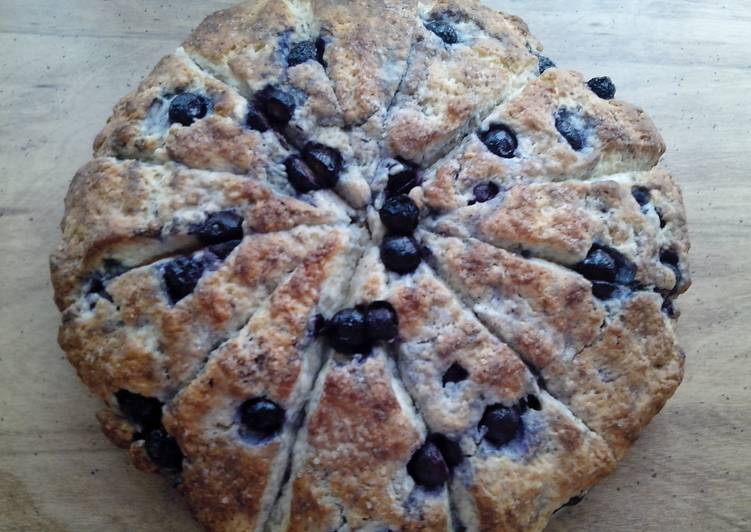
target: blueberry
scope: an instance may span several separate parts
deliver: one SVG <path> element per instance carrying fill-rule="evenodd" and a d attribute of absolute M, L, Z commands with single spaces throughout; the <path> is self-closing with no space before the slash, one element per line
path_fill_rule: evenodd
<path fill-rule="evenodd" d="M 521 417 L 517 409 L 504 406 L 500 404 L 496 404 L 486 408 L 478 427 L 485 432 L 483 437 L 495 445 L 501 446 L 510 442 L 523 432 L 523 427 Z"/>
<path fill-rule="evenodd" d="M 676 281 L 671 293 L 675 293 L 675 292 L 682 281 L 682 274 L 679 263 L 680 261 L 678 253 L 672 249 L 663 249 L 660 253 L 660 261 L 673 270 Z"/>
<path fill-rule="evenodd" d="M 149 458 L 154 464 L 163 469 L 176 472 L 181 470 L 182 466 L 183 454 L 175 439 L 164 430 L 160 428 L 151 431 L 146 435 L 144 445 L 147 454 Z"/>
<path fill-rule="evenodd" d="M 487 182 L 485 183 L 481 183 L 477 185 L 473 189 L 474 201 L 478 203 L 486 202 L 497 196 L 500 191 L 499 186 L 492 182 Z"/>
<path fill-rule="evenodd" d="M 180 257 L 168 263 L 164 268 L 163 274 L 168 293 L 173 304 L 178 302 L 193 291 L 204 271 L 205 267 L 203 263 L 190 257 Z"/>
<path fill-rule="evenodd" d="M 323 315 L 317 313 L 310 324 L 310 329 L 313 335 L 314 336 L 318 336 L 322 334 L 325 330 L 327 326 L 327 321 Z"/>
<path fill-rule="evenodd" d="M 419 211 L 413 200 L 408 195 L 400 195 L 387 198 L 379 212 L 381 220 L 388 230 L 394 233 L 407 235 L 413 233 L 417 226 L 419 219 Z"/>
<path fill-rule="evenodd" d="M 368 338 L 372 341 L 390 341 L 396 338 L 398 334 L 398 318 L 396 312 L 391 304 L 385 301 L 376 301 L 369 304 L 366 310 L 365 315 L 366 333 Z"/>
<path fill-rule="evenodd" d="M 295 109 L 295 102 L 293 96 L 275 86 L 269 85 L 256 94 L 256 100 L 268 120 L 276 125 L 282 126 L 287 124 L 293 116 Z"/>
<path fill-rule="evenodd" d="M 308 41 L 300 42 L 293 45 L 287 57 L 287 63 L 290 67 L 304 63 L 310 60 L 317 60 L 318 53 L 315 41 Z"/>
<path fill-rule="evenodd" d="M 264 398 L 254 398 L 246 401 L 239 407 L 239 414 L 240 420 L 243 426 L 243 430 L 254 437 L 265 438 L 271 437 L 280 431 L 285 421 L 285 413 L 284 409 L 274 402 Z"/>
<path fill-rule="evenodd" d="M 412 456 L 407 465 L 407 469 L 408 473 L 418 485 L 430 490 L 441 487 L 449 477 L 448 467 L 440 451 L 436 445 L 430 441 L 426 441 Z"/>
<path fill-rule="evenodd" d="M 270 129 L 269 123 L 255 102 L 249 102 L 246 118 L 246 122 L 247 126 L 260 132 L 264 132 Z"/>
<path fill-rule="evenodd" d="M 316 177 L 322 188 L 332 188 L 337 184 L 343 164 L 343 160 L 339 151 L 335 149 L 316 142 L 309 142 L 304 146 L 302 154 L 305 161 Z"/>
<path fill-rule="evenodd" d="M 529 409 L 533 410 L 538 411 L 542 410 L 542 406 L 540 400 L 534 395 L 530 394 L 525 397 L 521 402 L 521 404 L 524 410 Z"/>
<path fill-rule="evenodd" d="M 632 195 L 635 200 L 640 206 L 644 206 L 651 202 L 651 194 L 650 190 L 646 187 L 640 186 L 634 186 L 631 190 Z"/>
<path fill-rule="evenodd" d="M 601 300 L 607 300 L 611 298 L 615 295 L 619 288 L 616 284 L 604 281 L 592 281 L 592 292 L 595 297 Z"/>
<path fill-rule="evenodd" d="M 575 115 L 572 112 L 565 108 L 560 108 L 555 114 L 555 126 L 558 131 L 575 151 L 579 151 L 584 147 L 585 143 L 583 132 L 577 127 Z"/>
<path fill-rule="evenodd" d="M 242 239 L 243 235 L 242 223 L 244 218 L 231 211 L 220 211 L 209 214 L 205 220 L 200 224 L 192 228 L 192 231 L 202 243 L 208 245 L 213 244 L 217 244 L 228 241 Z"/>
<path fill-rule="evenodd" d="M 330 343 L 337 351 L 350 354 L 357 353 L 363 353 L 367 347 L 367 331 L 365 314 L 360 310 L 356 308 L 342 309 L 334 315 L 328 323 L 326 327 L 326 332 Z"/>
<path fill-rule="evenodd" d="M 319 183 L 318 179 L 302 158 L 298 155 L 291 155 L 284 161 L 288 181 L 297 192 L 304 193 L 323 188 Z"/>
<path fill-rule="evenodd" d="M 452 469 L 458 465 L 464 460 L 464 456 L 462 452 L 461 448 L 457 442 L 440 433 L 434 433 L 428 436 L 427 440 L 438 448 L 445 462 L 449 469 Z"/>
<path fill-rule="evenodd" d="M 413 272 L 419 265 L 421 261 L 420 251 L 417 244 L 413 238 L 406 236 L 392 236 L 385 237 L 381 245 L 380 252 L 381 259 L 386 268 L 397 273 L 404 274 Z"/>
<path fill-rule="evenodd" d="M 442 378 L 442 383 L 445 388 L 447 383 L 455 383 L 460 382 L 467 379 L 469 375 L 468 371 L 463 367 L 459 364 L 455 362 L 447 369 Z"/>
<path fill-rule="evenodd" d="M 614 98 L 616 91 L 615 85 L 609 77 L 598 77 L 590 79 L 587 83 L 588 87 L 599 97 L 606 100 L 610 100 Z"/>
<path fill-rule="evenodd" d="M 573 269 L 591 281 L 601 281 L 623 285 L 629 285 L 634 281 L 636 270 L 635 265 L 621 253 L 614 249 L 596 244 L 594 244 L 584 260 L 574 265 Z"/>
<path fill-rule="evenodd" d="M 182 93 L 175 96 L 172 100 L 169 107 L 169 119 L 170 123 L 178 123 L 184 126 L 190 126 L 194 121 L 204 117 L 208 113 L 210 105 L 209 99 L 204 96 L 192 93 Z"/>
<path fill-rule="evenodd" d="M 512 129 L 506 125 L 498 124 L 490 127 L 488 131 L 481 134 L 480 138 L 490 152 L 498 156 L 504 158 L 513 158 L 518 145 L 518 141 L 516 136 Z"/>
<path fill-rule="evenodd" d="M 113 299 L 106 289 L 106 285 L 107 277 L 103 274 L 99 272 L 93 272 L 89 278 L 88 285 L 86 292 L 88 296 L 94 294 L 113 303 Z M 92 308 L 96 301 L 91 301 Z"/>
<path fill-rule="evenodd" d="M 538 59 L 538 69 L 540 75 L 544 73 L 547 69 L 556 67 L 556 64 L 552 60 L 545 56 L 539 54 Z"/>
<path fill-rule="evenodd" d="M 143 396 L 121 388 L 115 395 L 120 410 L 132 421 L 140 426 L 142 430 L 146 431 L 157 428 L 161 425 L 162 411 L 163 403 L 155 398 Z"/>
<path fill-rule="evenodd" d="M 539 387 L 544 390 L 548 388 L 545 380 L 538 368 L 532 365 L 528 361 L 523 360 L 523 361 L 532 375 L 534 376 Z"/>
<path fill-rule="evenodd" d="M 676 313 L 672 299 L 668 297 L 664 297 L 663 302 L 661 306 L 661 310 L 667 314 L 670 318 L 674 318 L 676 315 Z"/>
<path fill-rule="evenodd" d="M 225 260 L 235 248 L 241 243 L 241 239 L 236 239 L 209 246 L 208 250 L 221 260 Z"/>
<path fill-rule="evenodd" d="M 404 165 L 403 169 L 393 174 L 389 175 L 386 191 L 387 197 L 403 194 L 408 194 L 411 190 L 411 189 L 419 185 L 417 170 L 413 165 Z"/>
<path fill-rule="evenodd" d="M 450 45 L 458 43 L 458 35 L 454 27 L 446 21 L 436 20 L 432 20 L 426 23 L 425 22 L 425 27 L 440 38 L 445 43 Z"/>

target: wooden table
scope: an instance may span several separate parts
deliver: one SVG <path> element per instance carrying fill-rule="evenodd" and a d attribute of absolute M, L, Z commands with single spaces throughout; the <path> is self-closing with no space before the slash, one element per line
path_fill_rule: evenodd
<path fill-rule="evenodd" d="M 751 322 L 751 105 L 751 3 L 747 0 L 666 0 L 650 2 L 635 0 L 498 0 L 493 5 L 524 17 L 559 65 L 578 69 L 590 76 L 608 74 L 617 81 L 619 96 L 645 107 L 662 129 L 670 149 L 663 162 L 682 182 L 691 223 L 694 287 L 681 300 L 683 315 L 679 330 L 688 357 L 685 382 L 614 474 L 591 492 L 581 505 L 561 512 L 549 529 L 556 531 L 751 530 Z M 52 303 L 46 257 L 57 240 L 63 197 L 71 175 L 91 156 L 89 146 L 117 99 L 138 82 L 161 56 L 171 51 L 206 14 L 232 3 L 223 1 L 91 0 L 0 0 L 0 209 L 0 531 L 198 531 L 181 499 L 163 479 L 138 473 L 100 433 L 93 415 L 101 404 L 84 389 L 56 344 L 57 312 Z"/>

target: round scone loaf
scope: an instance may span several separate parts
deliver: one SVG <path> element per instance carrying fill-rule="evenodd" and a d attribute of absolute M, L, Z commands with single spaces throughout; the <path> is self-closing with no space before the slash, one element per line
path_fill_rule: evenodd
<path fill-rule="evenodd" d="M 108 404 L 97 416 L 107 437 L 127 450 L 137 468 L 173 476 L 200 523 L 212 531 L 512 531 L 541 530 L 559 507 L 576 503 L 591 486 L 610 472 L 681 382 L 684 357 L 675 340 L 675 298 L 689 287 L 688 241 L 681 193 L 669 174 L 655 167 L 665 147 L 651 120 L 638 108 L 616 99 L 614 83 L 556 67 L 519 18 L 494 11 L 473 0 L 255 0 L 212 15 L 117 106 L 94 145 L 94 158 L 76 174 L 66 199 L 62 246 L 50 258 L 56 301 L 63 314 L 59 341 L 84 383 Z"/>

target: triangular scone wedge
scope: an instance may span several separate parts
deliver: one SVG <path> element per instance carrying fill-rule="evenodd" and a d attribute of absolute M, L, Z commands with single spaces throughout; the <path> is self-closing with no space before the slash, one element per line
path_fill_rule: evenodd
<path fill-rule="evenodd" d="M 432 252 L 430 261 L 490 330 L 504 340 L 536 370 L 550 393 L 567 405 L 574 413 L 608 442 L 619 459 L 648 422 L 662 407 L 681 381 L 683 369 L 683 355 L 675 340 L 673 328 L 658 294 L 640 291 L 604 302 L 593 296 L 591 283 L 578 274 L 553 264 L 533 259 L 527 259 L 472 239 L 466 241 L 424 234 L 423 242 Z"/>
<path fill-rule="evenodd" d="M 427 266 L 421 265 L 412 276 L 392 277 L 388 297 L 399 317 L 399 368 L 404 383 L 431 432 L 440 434 L 459 445 L 462 454 L 457 455 L 450 487 L 453 504 L 463 525 L 469 530 L 541 530 L 554 511 L 572 497 L 582 492 L 612 470 L 615 464 L 612 454 L 605 441 L 572 416 L 561 404 L 538 388 L 534 378 L 520 358 L 504 343 L 488 331 Z M 482 421 L 495 407 L 516 413 L 520 422 L 513 438 L 496 446 L 486 435 L 488 428 Z"/>
<path fill-rule="evenodd" d="M 427 431 L 399 380 L 396 365 L 382 346 L 377 346 L 368 354 L 348 355 L 334 352 L 320 375 L 307 407 L 307 416 L 294 449 L 294 459 L 291 474 L 268 529 L 278 531 L 380 530 L 431 531 L 452 530 L 447 488 L 428 491 L 418 486 L 408 472 L 407 465 L 414 454 L 425 442 Z M 377 248 L 371 248 L 362 259 L 352 280 L 350 294 L 345 306 L 352 307 L 382 300 L 386 293 L 387 275 L 381 262 Z"/>
<path fill-rule="evenodd" d="M 100 157 L 81 168 L 74 178 L 66 197 L 66 214 L 62 222 L 63 242 L 51 259 L 52 277 L 58 305 L 63 310 L 79 296 L 84 284 L 95 272 L 100 276 L 112 275 L 170 254 L 201 247 L 193 229 L 213 213 L 228 211 L 244 219 L 243 230 L 245 234 L 285 231 L 296 226 L 349 223 L 351 211 L 346 204 L 330 192 L 322 191 L 298 199 L 275 193 L 272 187 L 257 178 L 187 169 L 178 165 L 157 165 Z"/>
<path fill-rule="evenodd" d="M 521 184 L 502 191 L 488 201 L 461 208 L 439 217 L 428 225 L 434 232 L 465 238 L 473 237 L 499 247 L 550 260 L 574 268 L 600 247 L 610 254 L 612 249 L 620 255 L 613 255 L 620 269 L 617 279 L 599 279 L 618 284 L 643 286 L 674 294 L 685 291 L 691 283 L 688 262 L 689 245 L 685 225 L 685 215 L 679 199 L 668 197 L 676 188 L 669 175 L 661 170 L 645 173 L 620 174 L 589 181 L 573 181 Z M 643 200 L 635 190 L 654 190 L 655 199 L 670 205 L 670 225 L 660 217 L 657 207 L 650 203 L 642 206 L 636 197 Z"/>
<path fill-rule="evenodd" d="M 537 45 L 519 20 L 488 8 L 475 1 L 461 2 L 447 0 L 428 4 L 421 2 L 419 8 L 420 12 L 406 74 L 395 97 L 386 125 L 386 147 L 392 157 L 404 159 L 420 166 L 427 166 L 449 151 L 454 143 L 479 124 L 482 119 L 498 104 L 506 99 L 538 73 L 538 60 L 528 47 Z M 456 31 L 447 43 L 428 27 L 449 22 Z"/>
<path fill-rule="evenodd" d="M 640 109 L 620 100 L 603 100 L 591 91 L 580 74 L 552 67 L 510 100 L 497 107 L 476 131 L 467 138 L 462 145 L 427 173 L 424 188 L 427 202 L 431 209 L 445 211 L 466 205 L 475 186 L 490 181 L 502 188 L 517 180 L 543 180 L 584 179 L 623 172 L 646 171 L 654 167 L 665 150 L 664 142 L 650 118 Z M 502 127 L 507 128 L 513 133 L 517 146 L 510 158 L 501 157 L 491 152 L 481 140 L 485 132 Z"/>
<path fill-rule="evenodd" d="M 331 315 L 341 304 L 348 280 L 362 251 L 362 243 L 357 240 L 326 256 L 312 254 L 273 292 L 237 335 L 216 349 L 199 375 L 182 390 L 166 408 L 164 426 L 176 439 L 185 457 L 181 485 L 198 519 L 208 528 L 214 530 L 262 530 L 281 486 L 295 435 L 299 427 L 304 406 L 321 363 L 321 343 L 315 336 L 314 320 L 318 314 Z M 261 437 L 253 433 L 241 422 L 241 408 L 247 401 L 269 400 L 283 410 L 283 425 L 273 434 Z"/>
<path fill-rule="evenodd" d="M 203 269 L 195 288 L 175 302 L 165 280 L 165 272 L 176 259 L 168 259 L 135 269 L 102 284 L 98 291 L 82 296 L 65 311 L 59 341 L 83 380 L 99 395 L 113 404 L 112 395 L 121 389 L 166 401 L 189 379 L 193 377 L 211 351 L 236 333 L 263 304 L 274 290 L 296 269 L 311 268 L 310 264 L 320 261 L 322 269 L 332 268 L 358 252 L 362 245 L 363 231 L 346 227 L 299 227 L 288 232 L 248 236 L 223 260 L 208 249 L 192 254 L 191 260 Z"/>

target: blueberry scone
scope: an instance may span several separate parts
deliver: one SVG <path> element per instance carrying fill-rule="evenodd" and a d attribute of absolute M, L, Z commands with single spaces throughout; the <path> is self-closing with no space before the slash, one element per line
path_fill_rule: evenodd
<path fill-rule="evenodd" d="M 576 504 L 593 485 L 610 473 L 682 381 L 684 355 L 676 342 L 677 297 L 690 286 L 688 233 L 680 189 L 666 170 L 655 168 L 666 146 L 643 110 L 615 98 L 616 87 L 608 77 L 586 78 L 554 65 L 518 17 L 493 11 L 474 0 L 256 0 L 211 15 L 130 94 L 121 100 L 94 144 L 94 159 L 77 171 L 65 200 L 62 243 L 50 258 L 55 300 L 62 313 L 59 341 L 83 382 L 107 404 L 96 416 L 109 440 L 126 449 L 137 468 L 172 477 L 202 525 L 213 531 L 541 531 L 560 508 Z"/>

